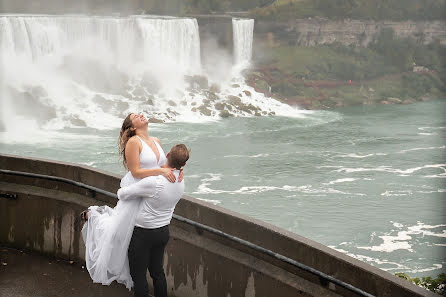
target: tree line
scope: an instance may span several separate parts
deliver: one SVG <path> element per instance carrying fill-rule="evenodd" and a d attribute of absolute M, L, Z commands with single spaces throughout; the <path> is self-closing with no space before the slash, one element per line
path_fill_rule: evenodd
<path fill-rule="evenodd" d="M 247 16 L 277 20 L 312 17 L 323 17 L 339 19 L 344 18 L 384 20 L 435 20 L 444 19 L 446 12 L 445 0 L 128 0 L 124 1 L 118 0 L 79 0 L 75 1 L 67 0 L 1 0 L 0 5 L 0 13 L 99 13 L 152 14 L 181 16 L 191 14 L 204 14 L 246 11 Z"/>

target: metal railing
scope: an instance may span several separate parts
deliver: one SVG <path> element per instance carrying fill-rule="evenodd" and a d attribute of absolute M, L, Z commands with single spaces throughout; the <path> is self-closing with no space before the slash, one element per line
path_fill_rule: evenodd
<path fill-rule="evenodd" d="M 240 238 L 236 237 L 214 228 L 194 221 L 175 214 L 173 214 L 173 218 L 178 221 L 191 225 L 195 227 L 220 236 L 267 255 L 305 271 L 310 273 L 318 277 L 325 282 L 330 282 L 357 294 L 361 296 L 371 297 L 375 297 L 375 296 L 331 276 L 290 258 Z M 83 183 L 60 177 L 24 172 L 0 169 L 0 173 L 12 175 L 37 178 L 55 181 L 62 182 L 84 188 L 92 192 L 99 193 L 112 198 L 118 199 L 118 195 Z"/>

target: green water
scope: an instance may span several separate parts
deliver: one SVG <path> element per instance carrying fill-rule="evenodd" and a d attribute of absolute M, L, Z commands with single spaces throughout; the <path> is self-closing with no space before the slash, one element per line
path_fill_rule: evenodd
<path fill-rule="evenodd" d="M 174 143 L 183 142 L 191 148 L 191 158 L 186 167 L 186 191 L 188 195 L 281 227 L 326 245 L 392 273 L 404 272 L 412 276 L 435 276 L 445 271 L 446 231 L 446 116 L 446 99 L 408 105 L 388 106 L 365 106 L 339 109 L 332 112 L 316 111 L 299 118 L 268 117 L 234 118 L 208 123 L 179 123 L 150 125 L 149 133 L 160 138 L 166 152 Z M 0 134 L 0 152 L 80 163 L 117 173 L 125 173 L 116 155 L 118 130 L 101 131 L 85 128 L 60 131 L 49 131 L 22 135 Z"/>

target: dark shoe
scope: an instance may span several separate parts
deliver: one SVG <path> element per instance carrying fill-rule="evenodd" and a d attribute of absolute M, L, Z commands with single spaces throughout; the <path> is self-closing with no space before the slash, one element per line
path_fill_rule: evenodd
<path fill-rule="evenodd" d="M 89 210 L 87 210 L 89 209 L 85 210 L 80 213 L 80 217 L 82 221 L 87 221 L 88 219 L 88 214 Z"/>

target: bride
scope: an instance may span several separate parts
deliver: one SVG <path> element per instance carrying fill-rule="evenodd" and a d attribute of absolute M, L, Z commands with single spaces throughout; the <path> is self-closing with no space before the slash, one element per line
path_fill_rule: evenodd
<path fill-rule="evenodd" d="M 125 285 L 130 290 L 133 284 L 129 268 L 127 252 L 132 235 L 136 216 L 140 208 L 141 199 L 132 199 L 128 200 L 118 200 L 117 205 L 113 208 L 106 206 L 90 206 L 88 210 L 81 213 L 81 217 L 85 222 L 82 233 L 86 248 L 85 254 L 86 266 L 94 283 L 108 285 L 114 280 Z M 120 131 L 119 144 L 120 154 L 123 158 L 123 164 L 129 171 L 121 180 L 121 188 L 128 186 L 148 176 L 162 175 L 171 182 L 175 182 L 176 178 L 171 169 L 161 167 L 167 160 L 158 138 L 148 136 L 148 121 L 143 115 L 132 113 L 125 118 Z M 183 177 L 182 170 L 177 180 L 182 181 Z M 118 199 L 120 195 L 118 190 Z"/>

